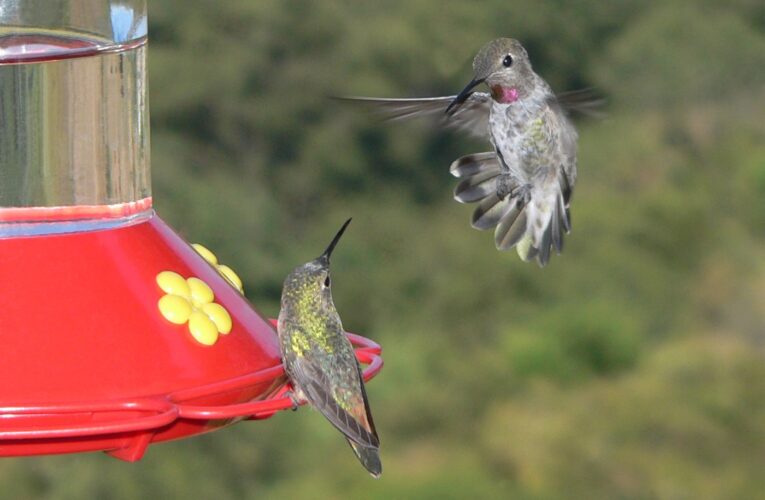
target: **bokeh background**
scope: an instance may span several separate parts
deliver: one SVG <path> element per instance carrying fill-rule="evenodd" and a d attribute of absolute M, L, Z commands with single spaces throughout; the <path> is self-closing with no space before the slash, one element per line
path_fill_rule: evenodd
<path fill-rule="evenodd" d="M 303 409 L 189 440 L 152 447 L 141 462 L 128 465 L 99 454 L 2 460 L 0 496 L 11 498 L 585 498 L 757 498 L 765 493 L 765 233 L 765 3 L 759 0 L 564 2 L 553 0 L 442 1 L 150 0 L 150 66 L 154 192 L 157 210 L 188 239 L 205 243 L 242 275 L 250 301 L 266 316 L 276 316 L 282 279 L 290 269 L 320 252 L 345 218 L 355 218 L 333 261 L 335 301 L 347 327 L 384 345 L 385 370 L 367 387 L 382 443 L 384 475 L 378 482 L 366 475 L 343 440 L 317 413 Z M 526 45 L 536 70 L 557 90 L 594 86 L 609 98 L 605 120 L 580 120 L 580 174 L 572 210 L 573 228 L 564 253 L 544 269 L 494 249 L 492 236 L 469 228 L 470 208 L 452 201 L 448 164 L 460 155 L 487 150 L 486 144 L 420 123 L 382 124 L 360 109 L 330 101 L 326 95 L 426 96 L 455 94 L 469 80 L 471 56 L 489 39 L 512 35 Z"/>

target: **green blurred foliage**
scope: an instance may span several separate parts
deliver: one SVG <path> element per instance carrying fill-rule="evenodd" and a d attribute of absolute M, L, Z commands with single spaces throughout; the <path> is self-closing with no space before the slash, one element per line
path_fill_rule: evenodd
<path fill-rule="evenodd" d="M 317 255 L 346 216 L 355 218 L 334 259 L 334 299 L 347 327 L 383 344 L 386 367 L 368 388 L 382 443 L 383 479 L 370 480 L 336 432 L 313 411 L 285 412 L 266 421 L 240 424 L 207 436 L 152 447 L 141 462 L 129 466 L 97 454 L 1 461 L 0 479 L 9 498 L 130 498 L 156 496 L 200 498 L 756 498 L 765 489 L 765 368 L 763 346 L 765 282 L 765 4 L 758 1 L 518 1 L 438 2 L 434 1 L 150 0 L 152 136 L 155 203 L 159 212 L 190 241 L 202 241 L 242 275 L 249 300 L 265 315 L 276 316 L 282 279 L 292 267 Z M 580 174 L 572 210 L 574 225 L 564 253 L 543 270 L 494 249 L 491 236 L 469 228 L 469 208 L 453 202 L 447 166 L 458 156 L 487 149 L 485 144 L 415 123 L 380 124 L 359 110 L 325 98 L 337 94 L 404 96 L 454 93 L 469 79 L 469 59 L 483 43 L 498 36 L 513 36 L 526 43 L 536 70 L 558 90 L 594 85 L 609 97 L 608 118 L 580 122 Z"/>

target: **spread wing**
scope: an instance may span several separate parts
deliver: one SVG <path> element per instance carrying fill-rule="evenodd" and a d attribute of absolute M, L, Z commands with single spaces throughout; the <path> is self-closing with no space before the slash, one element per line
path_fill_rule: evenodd
<path fill-rule="evenodd" d="M 585 88 L 576 90 L 563 92 L 551 97 L 550 102 L 554 107 L 558 107 L 563 111 L 570 113 L 577 113 L 592 118 L 603 118 L 605 114 L 602 109 L 606 103 L 606 99 L 600 94 L 592 88 Z"/>
<path fill-rule="evenodd" d="M 379 439 L 374 428 L 364 387 L 357 363 L 355 372 L 359 378 L 354 386 L 343 392 L 347 403 L 348 410 L 344 409 L 335 399 L 332 389 L 333 385 L 322 366 L 311 358 L 300 356 L 290 364 L 290 374 L 294 381 L 303 392 L 309 403 L 321 413 L 339 430 L 350 440 L 365 447 L 379 447 Z M 339 392 L 343 388 L 334 388 Z"/>
<path fill-rule="evenodd" d="M 336 99 L 358 103 L 371 107 L 386 120 L 402 120 L 422 117 L 431 119 L 443 126 L 467 132 L 476 137 L 485 139 L 489 137 L 488 127 L 489 113 L 492 101 L 490 94 L 483 92 L 473 92 L 461 106 L 452 115 L 446 115 L 445 110 L 457 95 L 437 97 L 415 98 L 336 97 Z M 551 103 L 565 111 L 581 114 L 593 118 L 599 118 L 605 116 L 601 110 L 606 100 L 592 88 L 578 90 L 563 92 L 551 97 Z"/>
<path fill-rule="evenodd" d="M 431 97 L 427 98 L 381 98 L 359 97 L 337 97 L 341 100 L 357 102 L 371 107 L 387 120 L 398 120 L 422 117 L 429 118 L 444 126 L 465 131 L 477 137 L 487 139 L 489 112 L 492 99 L 488 93 L 478 92 L 473 92 L 461 106 L 452 115 L 446 115 L 445 110 L 456 96 Z"/>

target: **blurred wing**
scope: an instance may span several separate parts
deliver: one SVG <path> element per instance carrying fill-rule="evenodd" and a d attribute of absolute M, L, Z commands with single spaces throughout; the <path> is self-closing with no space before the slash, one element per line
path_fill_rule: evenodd
<path fill-rule="evenodd" d="M 488 139 L 488 122 L 491 99 L 489 93 L 473 92 L 457 110 L 449 116 L 444 113 L 446 109 L 456 96 L 451 96 L 424 98 L 381 98 L 359 97 L 339 97 L 338 99 L 360 103 L 371 107 L 387 120 L 398 120 L 422 117 L 429 118 L 446 127 L 462 130 L 480 138 Z"/>
<path fill-rule="evenodd" d="M 358 403 L 353 405 L 358 411 L 347 412 L 335 400 L 331 391 L 332 383 L 319 365 L 305 357 L 298 357 L 291 365 L 291 375 L 304 394 L 309 403 L 321 413 L 340 431 L 350 440 L 364 447 L 379 447 L 379 441 L 369 413 L 368 405 L 362 379 L 358 378 L 361 389 L 360 397 Z"/>
<path fill-rule="evenodd" d="M 592 118 L 602 118 L 606 115 L 602 109 L 606 103 L 606 99 L 592 88 L 587 88 L 578 90 L 562 92 L 549 99 L 554 106 L 559 106 L 562 110 L 568 113 L 577 113 Z"/>

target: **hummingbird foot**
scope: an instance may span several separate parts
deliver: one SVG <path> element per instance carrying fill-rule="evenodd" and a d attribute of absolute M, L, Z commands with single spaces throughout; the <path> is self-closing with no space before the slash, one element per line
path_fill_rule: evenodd
<path fill-rule="evenodd" d="M 497 189 L 496 193 L 499 199 L 504 199 L 513 192 L 515 183 L 510 175 L 505 173 L 506 174 L 500 174 L 497 180 Z"/>
<path fill-rule="evenodd" d="M 496 194 L 501 199 L 505 199 L 506 197 L 515 198 L 518 208 L 521 208 L 527 204 L 531 198 L 532 185 L 528 183 L 520 185 L 510 174 L 500 174 L 500 175 L 497 181 L 497 189 Z"/>
<path fill-rule="evenodd" d="M 528 183 L 522 185 L 515 188 L 511 194 L 511 196 L 517 199 L 516 204 L 518 208 L 522 208 L 528 204 L 531 200 L 531 195 L 532 185 Z"/>
<path fill-rule="evenodd" d="M 289 398 L 292 404 L 291 410 L 293 411 L 297 411 L 300 405 L 306 402 L 305 401 L 305 400 L 300 398 L 295 392 L 291 391 L 286 391 L 285 396 Z"/>

